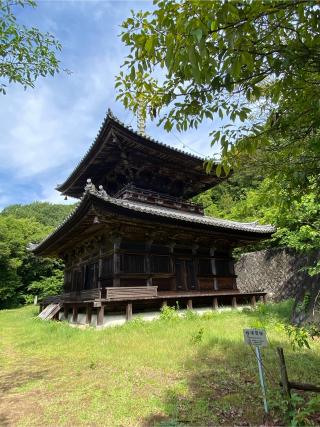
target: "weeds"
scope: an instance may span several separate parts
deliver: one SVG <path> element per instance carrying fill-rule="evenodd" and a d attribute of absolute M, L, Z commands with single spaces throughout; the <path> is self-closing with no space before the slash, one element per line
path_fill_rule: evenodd
<path fill-rule="evenodd" d="M 202 326 L 198 331 L 193 334 L 191 338 L 191 342 L 194 344 L 198 344 L 202 342 L 204 333 L 204 329 Z"/>
<path fill-rule="evenodd" d="M 177 310 L 173 307 L 167 306 L 165 306 L 161 308 L 160 315 L 160 320 L 167 320 L 165 321 L 171 320 L 175 320 L 179 319 L 179 315 Z"/>
<path fill-rule="evenodd" d="M 187 320 L 193 321 L 197 319 L 199 319 L 199 317 L 200 317 L 198 313 L 192 310 L 188 309 L 184 314 L 184 318 Z"/>
<path fill-rule="evenodd" d="M 284 324 L 283 327 L 288 336 L 291 345 L 294 351 L 295 350 L 305 348 L 306 348 L 310 349 L 309 338 L 310 340 L 310 335 L 307 329 L 306 328 L 288 324 Z"/>
<path fill-rule="evenodd" d="M 306 426 L 313 426 L 318 425 L 320 409 L 320 396 L 313 397 L 309 400 L 301 394 L 296 393 L 292 393 L 290 399 L 286 400 L 280 392 L 276 392 L 269 400 L 270 407 L 277 412 L 280 413 L 285 424 L 291 427 Z"/>

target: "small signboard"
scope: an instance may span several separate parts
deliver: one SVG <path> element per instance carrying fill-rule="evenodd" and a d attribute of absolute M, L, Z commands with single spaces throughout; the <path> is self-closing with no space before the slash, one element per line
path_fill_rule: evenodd
<path fill-rule="evenodd" d="M 243 330 L 244 336 L 244 340 L 246 344 L 251 345 L 255 347 L 264 347 L 268 346 L 268 343 L 266 335 L 266 331 L 263 329 L 245 329 Z"/>
<path fill-rule="evenodd" d="M 268 414 L 269 409 L 268 408 L 265 379 L 264 376 L 264 369 L 263 365 L 261 352 L 260 347 L 267 347 L 268 343 L 266 335 L 266 331 L 263 329 L 243 329 L 244 337 L 244 342 L 247 344 L 255 347 L 255 352 L 258 364 L 259 375 L 263 398 L 264 406 L 265 413 Z"/>

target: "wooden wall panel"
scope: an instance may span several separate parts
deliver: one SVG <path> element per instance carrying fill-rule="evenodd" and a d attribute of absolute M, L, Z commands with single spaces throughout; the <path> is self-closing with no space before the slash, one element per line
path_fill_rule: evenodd
<path fill-rule="evenodd" d="M 218 283 L 218 289 L 221 290 L 230 290 L 234 289 L 236 283 L 236 279 L 233 277 L 225 277 L 223 278 L 219 278 L 217 279 Z"/>
<path fill-rule="evenodd" d="M 214 279 L 212 278 L 199 278 L 198 281 L 199 285 L 199 289 L 202 290 L 214 290 Z"/>
<path fill-rule="evenodd" d="M 166 291 L 174 289 L 173 286 L 173 278 L 153 278 L 152 282 L 153 286 L 158 286 L 158 291 Z"/>
<path fill-rule="evenodd" d="M 134 286 L 132 287 L 139 286 L 146 286 L 146 279 L 134 278 L 121 278 L 120 281 L 120 286 L 127 287 Z"/>

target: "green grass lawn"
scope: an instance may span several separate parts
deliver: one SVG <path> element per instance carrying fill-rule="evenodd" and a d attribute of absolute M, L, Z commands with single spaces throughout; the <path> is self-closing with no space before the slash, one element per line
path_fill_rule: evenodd
<path fill-rule="evenodd" d="M 51 425 L 130 426 L 233 425 L 256 425 L 263 421 L 263 413 L 257 374 L 257 364 L 251 348 L 243 344 L 242 328 L 259 325 L 261 318 L 261 309 L 251 312 L 227 311 L 202 317 L 174 320 L 160 320 L 149 322 L 132 321 L 123 326 L 101 330 L 73 328 L 64 323 L 40 321 L 35 317 L 37 313 L 34 307 L 0 311 L 0 425 L 35 426 Z M 288 315 L 289 304 L 267 305 L 265 316 L 270 346 L 262 351 L 268 374 L 268 386 L 274 401 L 279 377 L 275 346 L 280 345 L 284 347 L 290 376 L 292 380 L 315 383 L 320 378 L 320 343 L 312 342 L 311 349 L 293 352 L 284 333 L 274 325 L 274 319 Z M 276 412 L 273 417 L 281 417 Z"/>

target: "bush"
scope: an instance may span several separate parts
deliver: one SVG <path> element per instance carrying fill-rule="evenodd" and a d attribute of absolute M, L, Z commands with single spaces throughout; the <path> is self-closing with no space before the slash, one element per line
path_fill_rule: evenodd
<path fill-rule="evenodd" d="M 39 280 L 32 282 L 28 288 L 28 290 L 31 295 L 27 295 L 26 302 L 31 302 L 36 294 L 39 298 L 43 298 L 47 296 L 57 295 L 57 294 L 61 293 L 63 286 L 63 272 L 57 269 L 53 271 L 53 275 L 49 277 L 43 277 Z"/>

